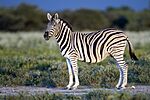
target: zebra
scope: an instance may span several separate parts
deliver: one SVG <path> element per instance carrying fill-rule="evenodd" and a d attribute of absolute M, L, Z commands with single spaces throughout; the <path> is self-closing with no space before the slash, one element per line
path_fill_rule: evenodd
<path fill-rule="evenodd" d="M 123 31 L 113 28 L 108 28 L 94 32 L 88 33 L 74 32 L 72 29 L 71 25 L 63 19 L 59 18 L 58 12 L 53 15 L 50 15 L 50 13 L 47 13 L 47 18 L 49 21 L 47 25 L 47 29 L 45 30 L 44 37 L 45 40 L 49 40 L 51 36 L 55 37 L 56 40 L 59 46 L 62 56 L 66 58 L 67 68 L 68 66 L 69 78 L 69 82 L 67 86 L 66 85 L 66 89 L 75 89 L 79 86 L 78 69 L 77 62 L 78 60 L 91 63 L 96 63 L 100 62 L 106 58 L 108 56 L 110 56 L 114 58 L 116 62 L 117 68 L 119 69 L 120 75 L 119 80 L 116 86 L 117 89 L 125 89 L 127 84 L 127 78 L 128 66 L 124 60 L 124 56 L 123 58 L 124 53 L 127 43 L 128 43 L 129 48 L 129 52 L 131 59 L 136 60 L 134 61 L 138 60 L 138 59 L 133 51 L 133 47 L 131 43 L 128 38 Z M 72 79 L 74 78 L 75 80 Z"/>

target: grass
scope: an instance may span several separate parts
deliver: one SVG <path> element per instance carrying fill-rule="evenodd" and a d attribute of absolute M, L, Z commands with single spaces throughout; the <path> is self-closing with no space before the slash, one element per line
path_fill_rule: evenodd
<path fill-rule="evenodd" d="M 15 86 L 19 85 L 32 86 L 57 87 L 63 87 L 67 85 L 69 80 L 68 76 L 67 67 L 65 60 L 61 55 L 59 51 L 59 49 L 56 43 L 54 38 L 50 39 L 49 41 L 45 41 L 43 38 L 43 33 L 37 32 L 31 32 L 29 33 L 23 32 L 19 33 L 15 33 L 17 34 L 9 33 L 1 33 L 0 36 L 0 86 Z M 130 85 L 131 84 L 143 84 L 150 85 L 150 50 L 150 41 L 148 40 L 150 36 L 149 32 L 139 33 L 136 34 L 132 32 L 127 32 L 131 42 L 133 42 L 137 56 L 141 59 L 137 62 L 132 62 L 129 58 L 128 50 L 127 52 L 126 50 L 125 59 L 129 66 L 129 71 L 128 76 Z M 117 70 L 114 60 L 109 57 L 100 63 L 94 64 L 90 64 L 82 62 L 79 61 L 78 66 L 79 64 L 79 77 L 81 84 L 82 85 L 86 85 L 96 87 L 104 87 L 111 88 L 115 86 L 117 82 L 119 77 L 119 73 L 118 68 Z M 140 38 L 136 38 L 140 35 L 143 38 L 139 42 L 138 39 Z"/>

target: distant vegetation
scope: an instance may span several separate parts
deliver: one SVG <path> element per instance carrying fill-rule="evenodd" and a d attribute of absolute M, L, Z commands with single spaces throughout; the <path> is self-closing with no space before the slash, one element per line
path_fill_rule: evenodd
<path fill-rule="evenodd" d="M 115 27 L 126 30 L 136 31 L 149 30 L 150 28 L 150 19 L 149 21 L 150 15 L 150 10 L 145 10 L 137 12 L 127 7 L 115 8 L 109 7 L 107 10 L 103 11 L 86 9 L 70 10 L 58 11 L 58 12 L 62 18 L 66 19 L 73 27 L 74 30 L 95 30 L 103 28 L 111 27 Z M 46 11 L 43 11 L 36 6 L 33 5 L 23 4 L 18 5 L 20 6 L 7 8 L 0 7 L 0 31 L 39 31 L 44 30 L 48 21 L 47 22 L 46 15 Z M 54 13 L 56 12 L 53 12 L 49 11 L 49 12 Z"/>

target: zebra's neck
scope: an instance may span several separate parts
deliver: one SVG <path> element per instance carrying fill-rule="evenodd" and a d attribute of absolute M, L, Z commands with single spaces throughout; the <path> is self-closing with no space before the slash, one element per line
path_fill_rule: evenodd
<path fill-rule="evenodd" d="M 70 46 L 69 46 L 71 42 L 70 43 L 71 39 L 71 34 L 72 32 L 69 26 L 68 25 L 68 24 L 61 20 L 60 24 L 61 22 L 61 28 L 58 34 L 56 35 L 55 36 L 57 42 L 60 48 L 60 50 L 63 56 L 67 54 L 68 49 L 70 49 Z"/>

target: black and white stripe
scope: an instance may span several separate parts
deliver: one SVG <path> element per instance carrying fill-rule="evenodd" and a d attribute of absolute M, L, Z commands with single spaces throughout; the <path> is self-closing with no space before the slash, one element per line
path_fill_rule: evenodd
<path fill-rule="evenodd" d="M 117 65 L 120 72 L 120 76 L 118 84 L 115 86 L 118 88 L 125 88 L 125 87 L 127 84 L 127 72 L 128 68 L 126 63 L 125 62 L 123 57 L 125 49 L 127 42 L 129 45 L 129 52 L 132 59 L 137 60 L 137 58 L 133 52 L 132 44 L 131 43 L 128 39 L 128 38 L 124 33 L 123 31 L 115 29 L 109 28 L 95 32 L 87 33 L 73 32 L 69 24 L 63 20 L 58 18 L 58 13 L 51 17 L 50 22 L 51 23 L 57 20 L 58 22 L 56 26 L 58 27 L 53 27 L 49 29 L 49 26 L 47 29 L 46 33 L 49 32 L 49 34 L 53 34 L 53 35 L 56 39 L 61 51 L 62 55 L 66 58 L 68 66 L 69 74 L 70 78 L 69 83 L 67 87 L 68 89 L 72 88 L 73 82 L 73 74 L 75 78 L 75 83 L 73 87 L 73 89 L 77 88 L 78 84 L 79 86 L 78 73 L 77 60 L 81 60 L 82 61 L 91 63 L 95 63 L 99 62 L 103 60 L 108 56 L 110 55 L 111 56 L 116 60 Z"/>

